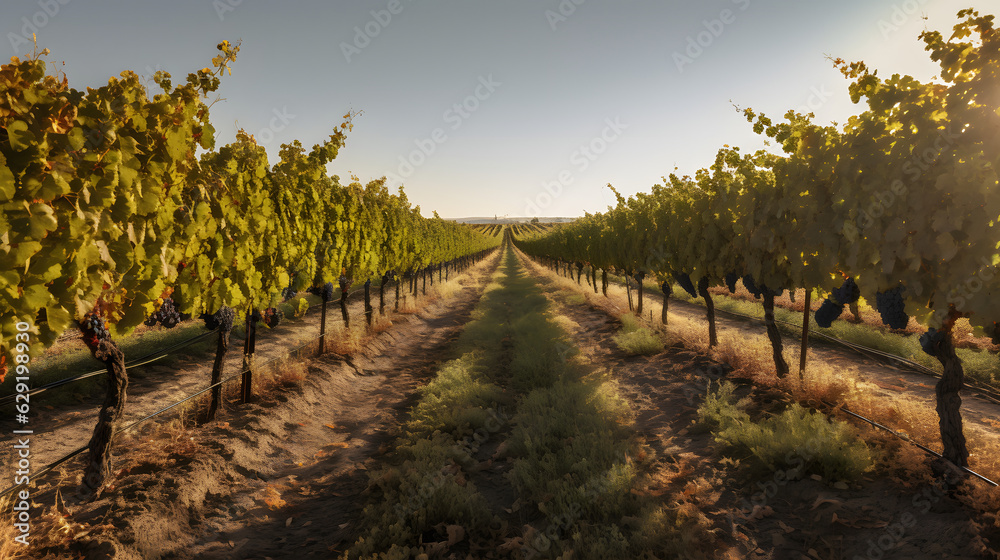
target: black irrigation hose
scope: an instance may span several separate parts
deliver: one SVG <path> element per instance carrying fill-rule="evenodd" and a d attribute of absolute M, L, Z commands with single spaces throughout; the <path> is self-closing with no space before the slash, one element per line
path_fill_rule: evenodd
<path fill-rule="evenodd" d="M 185 340 L 166 348 L 157 350 L 144 356 L 125 362 L 126 369 L 142 366 L 159 360 L 167 356 L 172 352 L 188 346 L 217 332 L 217 330 L 207 332 Z M 33 396 L 42 392 L 78 381 L 106 373 L 107 369 L 100 369 L 55 381 L 33 389 L 27 395 Z M 0 397 L 0 405 L 15 401 L 17 393 Z"/>
<path fill-rule="evenodd" d="M 870 424 L 874 427 L 878 428 L 890 433 L 900 439 L 908 442 L 914 445 L 930 455 L 944 460 L 961 470 L 978 478 L 994 487 L 998 486 L 997 483 L 982 475 L 966 467 L 955 465 L 946 459 L 939 453 L 913 440 L 904 434 L 901 434 L 881 424 L 849 410 L 845 407 L 838 408 L 845 413 Z M 835 405 L 822 400 L 824 405 L 836 409 Z"/>

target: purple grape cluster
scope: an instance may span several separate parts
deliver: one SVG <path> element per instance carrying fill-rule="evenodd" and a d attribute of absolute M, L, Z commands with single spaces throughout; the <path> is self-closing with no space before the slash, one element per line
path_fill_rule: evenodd
<path fill-rule="evenodd" d="M 831 300 L 827 298 L 816 312 L 815 317 L 817 325 L 824 328 L 829 328 L 836 319 L 839 318 L 843 311 L 844 305 Z"/>
<path fill-rule="evenodd" d="M 214 330 L 219 329 L 225 332 L 231 331 L 235 318 L 235 312 L 229 306 L 224 306 L 215 313 L 211 314 L 205 313 L 201 315 L 201 319 L 205 322 L 205 326 L 210 330 Z"/>
<path fill-rule="evenodd" d="M 845 305 L 851 304 L 857 301 L 860 297 L 861 293 L 859 288 L 853 278 L 846 279 L 841 287 L 833 290 L 832 293 L 833 298 L 838 302 Z"/>
<path fill-rule="evenodd" d="M 755 298 L 759 299 L 762 295 L 763 291 L 758 288 L 754 281 L 753 277 L 750 275 L 744 275 L 742 279 L 744 286 Z"/>
<path fill-rule="evenodd" d="M 106 327 L 104 320 L 99 316 L 89 313 L 81 324 L 85 332 L 91 333 L 99 340 L 110 339 L 110 334 Z"/>
<path fill-rule="evenodd" d="M 736 290 L 736 284 L 739 279 L 739 275 L 735 272 L 731 272 L 726 274 L 725 279 L 725 284 L 730 293 L 734 294 Z"/>
<path fill-rule="evenodd" d="M 263 319 L 264 323 L 270 328 L 274 328 L 279 325 L 284 316 L 283 312 L 279 309 L 275 308 L 269 308 L 264 312 Z"/>
<path fill-rule="evenodd" d="M 905 329 L 908 323 L 909 318 L 905 311 L 905 304 L 902 296 L 903 286 L 898 287 L 882 292 L 876 293 L 876 306 L 882 318 L 883 323 L 894 329 Z"/>
<path fill-rule="evenodd" d="M 672 293 L 672 287 L 670 282 L 662 282 L 661 286 L 660 287 L 663 294 L 667 297 L 668 297 L 673 294 Z"/>
<path fill-rule="evenodd" d="M 944 341 L 944 333 L 936 330 L 935 328 L 929 328 L 927 332 L 923 334 L 919 337 L 919 342 L 922 349 L 925 353 L 933 357 L 937 357 L 939 344 Z"/>
<path fill-rule="evenodd" d="M 320 297 L 325 301 L 329 301 L 333 299 L 334 287 L 332 283 L 328 282 L 321 286 L 315 286 L 308 288 L 307 292 L 313 295 Z"/>
<path fill-rule="evenodd" d="M 674 273 L 674 278 L 678 285 L 693 297 L 698 297 L 698 294 L 688 273 Z"/>
<path fill-rule="evenodd" d="M 697 287 L 699 294 L 707 292 L 709 285 L 709 280 L 707 276 L 701 278 L 698 283 Z"/>
<path fill-rule="evenodd" d="M 164 327 L 169 329 L 174 327 L 183 319 L 177 309 L 174 300 L 170 298 L 165 298 L 157 311 L 150 316 L 144 323 L 147 326 L 153 326 L 159 323 Z"/>
<path fill-rule="evenodd" d="M 282 300 L 287 301 L 293 298 L 297 295 L 297 291 L 290 286 L 285 288 L 282 292 Z"/>

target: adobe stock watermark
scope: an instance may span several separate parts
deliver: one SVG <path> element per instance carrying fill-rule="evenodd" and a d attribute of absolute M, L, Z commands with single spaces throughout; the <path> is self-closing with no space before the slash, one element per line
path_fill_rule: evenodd
<path fill-rule="evenodd" d="M 954 287 L 950 290 L 947 296 L 947 302 L 954 307 L 956 311 L 963 312 L 972 311 L 967 308 L 970 300 L 985 288 L 991 286 L 991 282 L 996 278 L 996 272 L 997 268 L 990 260 L 983 256 L 980 260 L 981 267 L 977 272 L 968 278 L 965 282 Z"/>
<path fill-rule="evenodd" d="M 545 10 L 545 16 L 550 27 L 553 31 L 557 30 L 558 25 L 567 21 L 571 16 L 575 14 L 579 6 L 585 3 L 587 0 L 560 0 L 556 10 Z"/>
<path fill-rule="evenodd" d="M 704 29 L 695 34 L 686 38 L 686 46 L 683 52 L 679 51 L 673 51 L 672 58 L 679 73 L 683 73 L 685 67 L 691 64 L 705 52 L 717 39 L 721 37 L 727 27 L 736 22 L 738 13 L 728 8 L 720 11 L 719 17 L 701 21 Z M 740 12 L 745 11 L 751 5 L 751 0 L 730 0 Z"/>
<path fill-rule="evenodd" d="M 906 0 L 892 6 L 891 14 L 888 19 L 880 19 L 877 23 L 878 28 L 883 40 L 887 40 L 913 19 L 922 17 L 920 7 L 928 3 L 931 0 Z"/>
<path fill-rule="evenodd" d="M 543 210 L 549 207 L 558 198 L 563 194 L 565 188 L 573 184 L 576 180 L 574 172 L 583 173 L 607 151 L 613 143 L 620 139 L 624 131 L 628 129 L 628 125 L 622 123 L 620 117 L 605 119 L 605 125 L 601 132 L 595 136 L 589 141 L 581 145 L 570 155 L 569 162 L 572 167 L 563 170 L 558 173 L 555 180 L 543 182 L 542 189 L 534 198 L 525 198 L 525 215 L 532 217 L 540 216 Z"/>
<path fill-rule="evenodd" d="M 243 3 L 243 0 L 213 0 L 212 6 L 215 11 L 220 22 L 223 22 L 227 13 L 232 12 Z"/>
<path fill-rule="evenodd" d="M 353 27 L 354 36 L 351 42 L 341 41 L 340 48 L 348 64 L 352 63 L 352 57 L 358 55 L 373 42 L 393 20 L 394 16 L 401 14 L 406 7 L 401 0 L 390 0 L 384 9 L 370 10 L 371 19 L 362 26 Z"/>
<path fill-rule="evenodd" d="M 267 126 L 259 130 L 254 136 L 259 146 L 269 144 L 274 141 L 276 133 L 283 131 L 297 116 L 288 112 L 287 106 L 283 106 L 280 110 L 276 108 L 272 109 L 272 116 Z"/>
<path fill-rule="evenodd" d="M 63 7 L 69 4 L 72 0 L 37 0 L 36 5 L 40 8 L 30 16 L 21 17 L 21 26 L 18 32 L 12 31 L 8 32 L 7 37 L 15 55 L 26 54 L 35 48 L 35 35 L 46 26 L 61 13 Z M 31 47 L 27 50 L 20 50 L 22 46 Z"/>
<path fill-rule="evenodd" d="M 486 101 L 501 87 L 502 83 L 494 80 L 493 75 L 478 77 L 478 83 L 473 92 L 460 101 L 455 103 L 443 112 L 442 117 L 444 123 L 449 125 L 451 131 L 458 131 L 470 117 L 481 108 L 482 103 Z M 435 153 L 439 147 L 449 139 L 448 133 L 444 127 L 435 127 L 425 138 L 418 138 L 414 140 L 415 149 L 405 156 L 399 156 L 396 173 L 388 173 L 387 177 L 396 182 L 402 182 L 413 175 L 419 167 L 426 163 L 427 159 Z"/>
<path fill-rule="evenodd" d="M 814 113 L 824 106 L 830 100 L 833 95 L 833 91 L 828 91 L 826 83 L 819 86 L 812 86 L 809 91 L 805 104 L 801 105 L 795 109 L 796 112 L 803 115 Z"/>

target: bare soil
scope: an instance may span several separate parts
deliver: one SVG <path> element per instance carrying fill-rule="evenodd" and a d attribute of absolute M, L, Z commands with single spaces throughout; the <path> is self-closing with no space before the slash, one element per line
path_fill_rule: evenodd
<path fill-rule="evenodd" d="M 83 466 L 77 460 L 66 464 L 34 490 L 33 500 L 49 508 L 47 518 L 58 517 L 52 507 L 60 492 L 67 504 L 59 524 L 71 527 L 63 534 L 49 531 L 31 557 L 143 559 L 148 558 L 330 558 L 354 532 L 351 527 L 364 501 L 359 497 L 368 484 L 368 474 L 385 450 L 400 421 L 414 401 L 415 391 L 432 377 L 438 364 L 452 358 L 449 346 L 468 317 L 497 261 L 493 258 L 472 270 L 454 297 L 433 301 L 416 314 L 395 316 L 396 325 L 377 335 L 353 356 L 326 355 L 301 361 L 307 371 L 301 380 L 286 378 L 284 384 L 247 405 L 231 406 L 216 421 L 196 429 L 153 427 L 118 441 L 118 477 L 97 501 L 76 504 L 70 494 Z M 133 402 L 163 402 L 199 385 L 198 379 L 185 382 L 178 378 L 174 383 L 133 391 Z M 88 437 L 92 426 L 85 420 L 66 422 L 43 443 L 35 444 L 41 450 L 62 437 Z M 278 328 L 277 336 L 258 342 L 258 353 L 277 353 L 292 343 Z M 295 332 L 299 340 L 309 340 L 309 333 Z"/>

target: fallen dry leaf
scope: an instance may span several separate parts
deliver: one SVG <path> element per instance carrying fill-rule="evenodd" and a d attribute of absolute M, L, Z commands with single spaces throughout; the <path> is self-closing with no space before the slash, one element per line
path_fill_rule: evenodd
<path fill-rule="evenodd" d="M 810 510 L 815 510 L 820 506 L 827 503 L 839 506 L 842 502 L 836 499 L 826 498 L 822 496 L 818 496 L 814 502 Z"/>
<path fill-rule="evenodd" d="M 463 540 L 465 536 L 465 531 L 463 527 L 459 525 L 449 525 L 446 529 L 448 537 L 447 545 L 450 547 L 459 542 Z"/>

